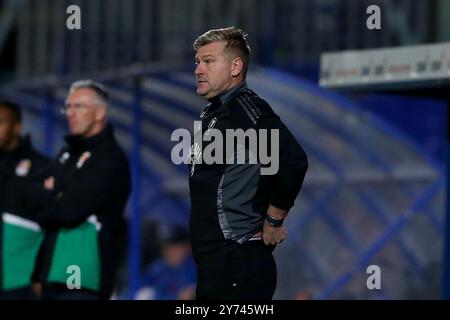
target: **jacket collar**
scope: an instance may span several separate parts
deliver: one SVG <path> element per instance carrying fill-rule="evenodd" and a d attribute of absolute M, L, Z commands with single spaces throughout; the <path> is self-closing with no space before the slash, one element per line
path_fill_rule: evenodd
<path fill-rule="evenodd" d="M 0 154 L 7 156 L 17 157 L 21 157 L 28 156 L 32 150 L 32 146 L 31 139 L 29 135 L 26 135 L 22 137 L 19 137 L 19 141 L 17 147 L 14 149 L 10 151 L 0 151 Z"/>
<path fill-rule="evenodd" d="M 114 137 L 113 127 L 108 123 L 105 128 L 98 134 L 88 138 L 83 137 L 79 135 L 69 135 L 65 136 L 65 140 L 70 147 L 76 149 L 90 149 L 90 148 Z"/>
<path fill-rule="evenodd" d="M 239 93 L 247 89 L 247 85 L 245 79 L 234 86 L 218 95 L 210 99 L 208 99 L 209 103 L 205 108 L 204 113 L 205 114 L 208 112 L 212 112 L 232 99 Z"/>

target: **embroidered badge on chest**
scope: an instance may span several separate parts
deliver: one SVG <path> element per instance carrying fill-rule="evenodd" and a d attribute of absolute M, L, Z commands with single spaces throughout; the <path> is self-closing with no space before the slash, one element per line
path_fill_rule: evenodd
<path fill-rule="evenodd" d="M 195 165 L 200 162 L 200 159 L 202 155 L 202 151 L 201 147 L 199 143 L 195 142 L 191 147 L 189 151 L 188 159 L 190 164 L 191 164 L 191 171 L 190 176 L 193 176 L 195 169 Z"/>
<path fill-rule="evenodd" d="M 65 152 L 60 156 L 59 161 L 61 164 L 65 164 L 70 157 L 70 153 L 69 152 Z"/>
<path fill-rule="evenodd" d="M 77 163 L 76 167 L 79 169 L 81 169 L 81 168 L 87 160 L 91 157 L 91 153 L 88 151 L 87 151 L 83 153 L 80 157 Z"/>
<path fill-rule="evenodd" d="M 217 123 L 217 119 L 215 116 L 210 122 L 208 125 L 208 128 L 206 132 L 205 133 L 206 136 L 208 136 L 210 132 L 211 129 L 214 128 L 215 124 Z"/>
<path fill-rule="evenodd" d="M 32 162 L 28 159 L 23 159 L 16 165 L 15 174 L 18 176 L 22 177 L 27 176 L 31 168 Z"/>

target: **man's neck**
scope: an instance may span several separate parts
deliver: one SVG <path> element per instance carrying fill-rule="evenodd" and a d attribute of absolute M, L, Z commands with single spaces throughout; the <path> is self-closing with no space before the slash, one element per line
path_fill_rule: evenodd
<path fill-rule="evenodd" d="M 221 93 L 216 97 L 213 99 L 220 99 L 220 102 L 223 104 L 227 101 L 229 97 L 233 95 L 236 91 L 240 90 L 242 87 L 246 86 L 246 84 L 245 80 L 240 80 L 240 81 L 229 87 L 228 88 L 228 89 Z"/>
<path fill-rule="evenodd" d="M 102 123 L 93 128 L 92 129 L 89 133 L 86 133 L 85 135 L 81 136 L 86 139 L 93 137 L 99 134 L 105 129 L 106 125 L 106 123 Z"/>

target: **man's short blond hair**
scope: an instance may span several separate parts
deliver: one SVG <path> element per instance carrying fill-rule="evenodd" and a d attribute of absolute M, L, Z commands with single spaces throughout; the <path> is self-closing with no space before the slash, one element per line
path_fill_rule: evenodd
<path fill-rule="evenodd" d="M 200 36 L 193 42 L 193 47 L 197 52 L 199 48 L 211 43 L 218 42 L 222 41 L 226 43 L 225 50 L 239 57 L 243 62 L 243 75 L 245 80 L 247 74 L 250 56 L 251 51 L 247 41 L 247 34 L 242 30 L 233 26 L 228 28 L 214 29 L 210 30 Z"/>

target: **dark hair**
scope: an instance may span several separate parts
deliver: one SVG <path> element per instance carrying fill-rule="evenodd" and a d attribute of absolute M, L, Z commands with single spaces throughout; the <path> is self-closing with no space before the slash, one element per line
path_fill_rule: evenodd
<path fill-rule="evenodd" d="M 20 106 L 16 103 L 9 100 L 0 100 L 0 108 L 5 108 L 9 110 L 13 116 L 14 120 L 19 123 L 23 122 L 22 121 L 22 114 Z"/>
<path fill-rule="evenodd" d="M 90 79 L 86 79 L 84 80 L 80 80 L 72 83 L 70 89 L 70 91 L 77 89 L 88 88 L 93 90 L 106 106 L 108 104 L 109 100 L 109 95 L 108 91 L 105 86 L 100 83 Z"/>
<path fill-rule="evenodd" d="M 193 44 L 193 48 L 197 51 L 201 47 L 214 42 L 224 41 L 226 43 L 225 50 L 231 51 L 241 58 L 243 62 L 243 75 L 245 80 L 248 69 L 249 62 L 251 50 L 247 41 L 247 34 L 242 30 L 233 26 L 228 28 L 214 29 L 210 30 L 200 36 L 195 40 Z"/>
<path fill-rule="evenodd" d="M 163 229 L 162 234 L 163 241 L 168 244 L 178 244 L 185 243 L 190 241 L 189 234 L 189 232 L 185 226 L 179 224 L 175 224 L 173 225 L 167 226 Z"/>

